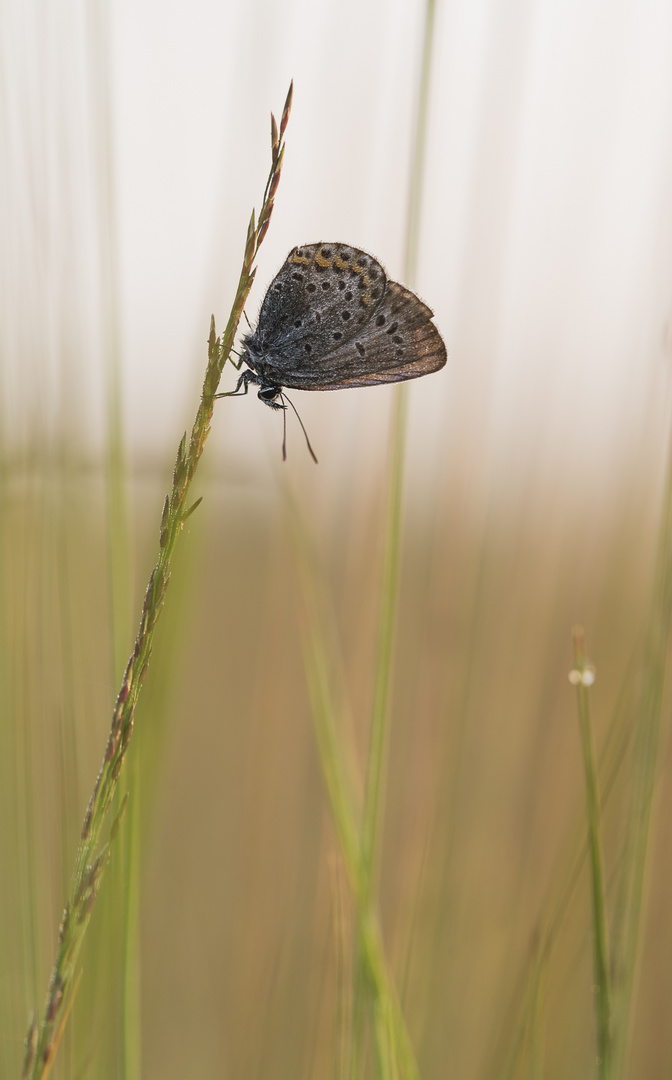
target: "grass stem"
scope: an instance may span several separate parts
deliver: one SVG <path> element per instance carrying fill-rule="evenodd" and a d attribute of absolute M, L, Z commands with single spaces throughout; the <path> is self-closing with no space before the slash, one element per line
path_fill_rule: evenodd
<path fill-rule="evenodd" d="M 386 767 L 392 658 L 398 589 L 406 418 L 406 394 L 401 386 L 395 396 L 392 438 L 390 479 L 382 577 L 374 692 L 371 724 L 366 791 L 362 827 L 362 845 L 364 901 L 368 904 L 371 898 L 383 808 L 383 779 Z"/>
<path fill-rule="evenodd" d="M 224 365 L 231 353 L 238 324 L 255 276 L 254 261 L 269 225 L 281 171 L 284 149 L 284 136 L 291 108 L 292 88 L 290 84 L 279 130 L 273 120 L 271 147 L 272 163 L 258 220 L 253 212 L 249 223 L 242 268 L 234 301 L 224 334 L 217 338 L 213 316 L 208 346 L 208 359 L 201 398 L 188 444 L 186 433 L 180 442 L 174 468 L 171 492 L 165 498 L 159 533 L 159 557 L 149 579 L 134 648 L 126 666 L 115 705 L 106 750 L 84 820 L 74 872 L 60 927 L 57 953 L 51 975 L 43 1018 L 36 1031 L 31 1023 L 22 1077 L 44 1080 L 51 1067 L 72 1004 L 77 983 L 77 963 L 89 921 L 126 803 L 118 811 L 106 842 L 101 841 L 103 827 L 114 798 L 122 766 L 132 733 L 137 702 L 150 660 L 156 624 L 160 616 L 170 578 L 171 561 L 185 520 L 194 509 L 188 503 L 190 488 L 210 430 L 216 394 Z"/>
<path fill-rule="evenodd" d="M 363 856 L 361 816 L 357 802 L 356 787 L 347 753 L 334 690 L 327 643 L 333 636 L 326 631 L 326 620 L 320 600 L 316 573 L 307 540 L 308 530 L 295 503 L 287 496 L 302 600 L 302 633 L 304 644 L 304 661 L 320 762 L 342 858 L 353 898 L 357 923 L 356 971 L 354 982 L 352 1027 L 349 1052 L 349 1080 L 362 1076 L 364 1053 L 364 1018 L 366 1004 L 370 1006 L 374 1027 L 374 1045 L 379 1076 L 390 1075 L 389 1068 L 396 1069 L 407 1080 L 418 1080 L 419 1073 L 381 938 L 375 893 L 371 889 L 371 862 Z"/>
<path fill-rule="evenodd" d="M 672 626 L 672 440 L 670 438 L 651 598 L 650 616 L 644 651 L 641 695 L 636 717 L 632 767 L 633 791 L 618 908 L 619 917 L 614 936 L 614 950 L 618 974 L 614 997 L 614 1079 L 619 1080 L 624 1074 L 640 945 L 642 916 L 653 808 L 655 778 L 658 765 L 661 721 L 664 709 L 664 692 Z"/>
<path fill-rule="evenodd" d="M 600 805 L 593 734 L 590 716 L 588 691 L 594 680 L 594 669 L 586 660 L 583 628 L 576 627 L 573 632 L 575 669 L 570 673 L 570 681 L 576 686 L 578 712 L 586 781 L 586 801 L 591 880 L 596 1021 L 598 1049 L 598 1074 L 601 1080 L 606 1080 L 611 1074 L 612 1042 L 611 1025 L 611 998 L 609 952 L 600 821 Z"/>

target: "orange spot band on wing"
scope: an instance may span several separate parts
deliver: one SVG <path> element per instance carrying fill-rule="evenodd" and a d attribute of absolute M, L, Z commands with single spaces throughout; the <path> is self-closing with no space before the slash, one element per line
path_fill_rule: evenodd
<path fill-rule="evenodd" d="M 366 268 L 354 263 L 351 268 L 353 272 L 361 277 L 365 290 L 362 295 L 361 299 L 365 306 L 370 306 L 372 302 L 371 291 L 372 283 L 371 279 L 367 273 Z"/>

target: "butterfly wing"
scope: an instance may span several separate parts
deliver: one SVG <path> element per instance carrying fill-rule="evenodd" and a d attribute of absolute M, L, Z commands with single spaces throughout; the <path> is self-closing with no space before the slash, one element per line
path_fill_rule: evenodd
<path fill-rule="evenodd" d="M 291 385 L 287 380 L 290 373 L 299 372 L 308 376 L 321 357 L 354 338 L 370 320 L 385 295 L 386 276 L 382 267 L 373 257 L 358 249 L 342 244 L 320 243 L 294 248 L 271 284 L 263 301 L 256 330 L 245 342 L 253 356 L 264 357 L 264 375 L 283 385 Z"/>
<path fill-rule="evenodd" d="M 312 390 L 330 390 L 409 380 L 438 370 L 446 364 L 447 354 L 443 339 L 432 321 L 433 313 L 416 295 L 398 283 L 389 281 L 384 296 L 367 323 L 345 343 L 320 358 L 310 370 L 295 368 L 283 378 L 282 385 L 290 388 Z"/>

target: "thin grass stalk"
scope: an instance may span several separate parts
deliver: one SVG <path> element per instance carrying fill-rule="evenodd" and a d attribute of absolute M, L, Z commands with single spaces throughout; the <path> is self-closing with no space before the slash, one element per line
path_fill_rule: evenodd
<path fill-rule="evenodd" d="M 334 936 L 336 943 L 336 1016 L 335 1020 L 336 1038 L 333 1075 L 334 1080 L 346 1080 L 347 1054 L 351 1034 L 352 1004 L 349 993 L 352 980 L 348 976 L 348 966 L 351 955 L 349 948 L 350 931 L 346 899 L 347 886 L 344 878 L 342 861 L 336 857 L 331 864 L 331 871 L 334 917 Z"/>
<path fill-rule="evenodd" d="M 362 851 L 365 893 L 363 898 L 365 919 L 373 910 L 374 884 L 384 809 L 384 780 L 387 770 L 392 662 L 398 596 L 407 402 L 407 387 L 400 386 L 396 389 L 393 415 L 388 499 L 375 676 L 365 799 L 362 827 Z M 413 141 L 411 152 L 404 266 L 405 280 L 414 286 L 417 272 L 426 150 L 426 142 L 435 12 L 435 0 L 426 0 L 423 39 Z M 404 1073 L 409 1076 L 420 1076 L 404 1021 L 397 1026 L 401 1008 L 390 1016 L 390 1028 Z M 380 1057 L 381 1037 L 375 1041 L 379 1049 L 379 1070 L 386 1065 Z M 366 923 L 362 922 L 359 933 L 364 936 Z M 394 1056 L 390 1067 L 397 1068 Z"/>
<path fill-rule="evenodd" d="M 547 964 L 538 966 L 534 988 L 534 1000 L 530 1024 L 529 1051 L 529 1074 L 530 1080 L 543 1080 L 545 1055 L 544 1038 L 544 1025 L 543 1018 L 545 1014 L 547 974 L 548 976 Z"/>
<path fill-rule="evenodd" d="M 365 969 L 374 992 L 372 1005 L 378 1069 L 381 1079 L 400 1071 L 411 1080 L 420 1077 L 401 1009 L 393 990 L 394 1004 L 382 992 L 385 988 L 377 980 L 378 965 L 382 963 L 384 953 L 377 927 L 376 877 L 384 810 L 384 794 L 388 755 L 392 661 L 398 597 L 407 399 L 405 387 L 398 387 L 395 395 L 392 431 L 391 459 L 380 604 L 374 691 L 367 768 L 367 776 L 361 834 L 361 893 L 358 906 L 358 945 L 367 959 Z"/>
<path fill-rule="evenodd" d="M 362 844 L 364 861 L 369 871 L 369 890 L 374 873 L 375 851 L 380 827 L 388 720 L 392 655 L 398 588 L 403 480 L 407 402 L 406 388 L 402 385 L 396 389 L 392 430 L 392 444 L 389 489 L 376 661 L 374 699 L 372 713 L 366 796 L 362 829 Z M 413 144 L 411 153 L 404 267 L 405 281 L 414 286 L 417 270 L 424 173 L 435 10 L 435 0 L 427 0 L 423 30 L 423 42 Z"/>
<path fill-rule="evenodd" d="M 646 872 L 646 859 L 663 700 L 665 669 L 672 617 L 672 440 L 669 447 L 648 633 L 643 644 L 643 685 L 633 740 L 631 734 L 630 706 L 627 702 L 619 708 L 623 715 L 619 726 L 610 726 L 600 771 L 606 774 L 602 800 L 605 806 L 630 747 L 632 756 L 633 787 L 632 810 L 629 816 L 629 835 L 622 864 L 623 878 L 612 931 L 611 990 L 612 1078 L 621 1078 L 624 1072 Z M 586 849 L 576 838 L 576 850 L 564 875 L 564 885 L 551 887 L 550 896 L 560 893 L 542 933 L 534 932 L 538 940 L 526 979 L 527 987 L 517 1020 L 507 1019 L 503 1026 L 503 1033 L 513 1030 L 517 1035 L 508 1043 L 503 1066 L 501 1049 L 493 1051 L 492 1062 L 498 1062 L 498 1076 L 513 1077 L 520 1054 L 533 1002 L 537 968 L 547 965 L 577 886 Z M 634 681 L 634 671 L 628 671 L 626 682 Z"/>
<path fill-rule="evenodd" d="M 383 782 L 387 761 L 387 745 L 389 733 L 389 705 L 392 671 L 392 659 L 397 605 L 401 536 L 401 522 L 406 421 L 406 395 L 400 392 L 395 396 L 391 454 L 390 485 L 385 534 L 385 547 L 382 578 L 374 695 L 371 724 L 367 777 L 361 841 L 364 877 L 363 886 L 363 902 L 368 906 L 371 902 L 383 807 Z"/>
<path fill-rule="evenodd" d="M 385 1016 L 385 1020 L 389 1046 L 392 1051 L 391 1067 L 394 1071 L 408 1080 L 420 1080 L 420 1075 L 414 1052 L 394 983 L 389 971 L 381 935 L 379 921 L 374 910 L 366 913 L 360 927 L 360 936 L 362 953 L 366 961 L 366 972 L 373 991 L 373 1004 L 374 1014 L 381 1013 Z M 379 1060 L 379 1069 L 385 1064 Z"/>
<path fill-rule="evenodd" d="M 403 387 L 397 388 L 393 417 L 383 566 L 379 614 L 365 802 L 361 819 L 355 809 L 329 681 L 326 640 L 306 545 L 306 531 L 290 499 L 290 512 L 305 613 L 304 658 L 320 760 L 338 838 L 355 904 L 357 921 L 349 1079 L 357 1080 L 362 1073 L 364 1054 L 363 1000 L 368 999 L 372 1007 L 377 1069 L 381 1078 L 402 1074 L 412 1080 L 417 1080 L 419 1073 L 398 998 L 389 974 L 378 923 L 374 884 L 383 814 L 384 779 L 386 772 L 392 661 L 398 590 L 406 416 L 406 395 Z M 406 262 L 406 279 L 414 278 L 417 256 L 434 8 L 433 0 L 427 2 L 420 88 L 409 192 Z"/>
<path fill-rule="evenodd" d="M 359 926 L 357 933 L 359 944 L 355 961 L 362 967 L 354 985 L 349 1077 L 361 1075 L 364 1053 L 361 1003 L 369 1002 L 375 1016 L 388 1016 L 386 1040 L 396 1060 L 395 1066 L 407 1080 L 418 1080 L 419 1074 L 391 973 L 385 956 L 375 904 L 369 893 L 369 903 L 365 902 L 367 878 L 361 847 L 361 816 L 356 795 L 356 787 L 345 746 L 330 675 L 329 649 L 326 642 L 332 638 L 326 631 L 316 574 L 307 539 L 308 531 L 296 504 L 287 491 L 287 504 L 301 595 L 301 623 L 305 669 L 320 762 L 344 867 L 353 898 Z M 377 1057 L 378 1072 L 384 1075 L 385 1061 Z M 374 1038 L 374 1048 L 379 1049 L 379 1040 Z"/>
<path fill-rule="evenodd" d="M 538 987 L 547 982 L 551 959 L 559 938 L 561 929 L 570 909 L 583 873 L 584 862 L 590 851 L 583 814 L 573 833 L 569 854 L 557 879 L 549 888 L 547 899 L 542 908 L 551 908 L 546 915 L 542 914 L 531 934 L 534 944 L 531 954 L 519 976 L 519 989 L 512 991 L 512 999 L 520 998 L 519 1003 L 503 1016 L 500 1036 L 494 1047 L 483 1075 L 490 1075 L 495 1068 L 502 1080 L 509 1080 L 516 1074 L 530 1031 L 535 1042 L 541 1042 L 537 1027 L 542 1022 Z M 600 801 L 603 809 L 616 789 L 616 781 L 623 767 L 630 739 L 628 728 L 629 709 L 620 705 L 618 711 L 623 714 L 611 723 L 602 750 L 600 764 L 596 772 L 604 777 Z M 611 1059 L 613 1076 L 615 1039 L 614 1002 L 616 997 L 613 972 L 614 964 L 610 962 L 610 989 L 612 1050 Z M 569 673 L 570 681 L 576 684 L 578 667 Z M 631 679 L 633 673 L 629 672 L 626 683 Z M 612 947 L 612 958 L 616 950 Z"/>
<path fill-rule="evenodd" d="M 607 1080 L 611 1073 L 612 1044 L 611 1027 L 611 998 L 609 952 L 600 819 L 601 815 L 593 735 L 590 715 L 588 690 L 594 681 L 594 670 L 586 660 L 583 628 L 576 627 L 573 633 L 575 668 L 570 674 L 570 681 L 576 686 L 578 714 L 586 782 L 586 813 L 590 860 L 595 992 L 595 1007 L 598 1053 L 598 1075 L 601 1080 Z"/>
<path fill-rule="evenodd" d="M 98 228 L 100 255 L 100 288 L 106 383 L 106 491 L 109 587 L 112 629 L 111 638 L 112 685 L 116 685 L 121 677 L 133 626 L 132 599 L 133 587 L 130 536 L 127 501 L 127 470 L 125 457 L 121 386 L 118 240 L 113 148 L 111 135 L 109 49 L 109 10 L 103 0 L 97 0 L 87 9 L 92 61 L 89 71 L 95 115 L 94 126 Z M 120 919 L 122 982 L 121 1026 L 121 1055 L 124 1080 L 140 1080 L 142 1055 L 141 1032 L 140 934 L 139 926 L 141 846 L 139 802 L 140 771 L 136 763 L 126 778 L 130 797 L 130 809 L 123 837 L 122 869 L 117 886 L 124 889 L 124 901 Z"/>
<path fill-rule="evenodd" d="M 411 156 L 411 166 L 407 209 L 406 240 L 404 262 L 405 279 L 411 287 L 416 285 L 422 207 L 422 190 L 424 179 L 426 160 L 426 150 L 432 66 L 432 57 L 436 8 L 436 0 L 426 0 L 417 106 L 415 120 L 414 144 Z"/>
<path fill-rule="evenodd" d="M 672 438 L 670 436 L 652 594 L 651 615 L 646 639 L 642 678 L 642 693 L 637 713 L 633 757 L 633 791 L 626 850 L 623 862 L 624 872 L 619 903 L 620 916 L 614 932 L 614 953 L 617 977 L 615 981 L 613 1030 L 614 1036 L 613 1077 L 618 1080 L 624 1075 L 639 952 L 643 901 L 647 875 L 647 859 L 663 706 L 666 674 L 672 625 Z"/>
<path fill-rule="evenodd" d="M 563 862 L 563 866 L 548 889 L 538 924 L 531 932 L 533 946 L 517 978 L 518 988 L 511 992 L 511 1006 L 501 1018 L 501 1030 L 483 1074 L 488 1077 L 495 1069 L 500 1080 L 508 1080 L 516 1074 L 518 1060 L 523 1051 L 528 1033 L 540 1016 L 538 988 L 541 979 L 547 980 L 550 961 L 582 876 L 584 861 L 588 854 L 583 811 L 572 832 L 568 853 Z M 642 661 L 633 657 L 624 677 L 620 700 L 614 717 L 608 729 L 601 752 L 598 773 L 602 778 L 601 801 L 603 810 L 616 790 L 616 782 L 632 749 L 631 694 L 626 690 L 633 682 Z M 617 989 L 613 959 L 617 952 L 615 929 L 612 933 L 612 1048 L 616 1045 L 616 1016 Z M 612 1052 L 612 1070 L 615 1065 Z"/>
<path fill-rule="evenodd" d="M 393 1041 L 389 1013 L 382 1001 L 376 1000 L 373 1007 L 373 1027 L 379 1074 L 382 1080 L 397 1080 L 398 1073 L 395 1067 L 395 1056 L 393 1050 Z"/>
<path fill-rule="evenodd" d="M 349 1050 L 349 1064 L 347 1076 L 348 1080 L 360 1080 L 364 1069 L 364 1041 L 366 1026 L 366 1013 L 367 995 L 365 971 L 365 964 L 358 935 L 353 933 L 353 938 L 358 943 L 353 960 L 353 1012 L 352 1033 Z"/>
<path fill-rule="evenodd" d="M 102 830 L 107 819 L 133 729 L 136 706 L 151 656 L 154 634 L 170 578 L 171 560 L 184 524 L 202 500 L 187 506 L 190 488 L 209 433 L 216 394 L 224 365 L 230 355 L 238 325 L 255 276 L 254 261 L 269 225 L 281 171 L 284 148 L 284 136 L 291 108 L 292 88 L 290 84 L 279 131 L 273 120 L 271 147 L 272 163 L 258 220 L 252 214 L 248 229 L 242 268 L 234 301 L 224 334 L 217 338 L 213 316 L 208 345 L 208 359 L 201 398 L 189 441 L 185 433 L 178 447 L 170 495 L 166 495 L 160 524 L 158 560 L 149 579 L 134 649 L 126 666 L 115 705 L 106 750 L 84 820 L 71 887 L 60 926 L 57 953 L 48 988 L 46 1006 L 40 1024 L 31 1022 L 26 1040 L 26 1053 L 22 1074 L 25 1079 L 42 1080 L 48 1075 L 74 998 L 77 962 L 96 898 L 125 807 L 125 799 L 113 822 L 107 842 L 101 842 Z"/>
<path fill-rule="evenodd" d="M 350 887 L 355 897 L 362 893 L 362 877 L 358 826 L 353 805 L 352 784 L 348 777 L 347 766 L 341 751 L 336 713 L 329 686 L 328 665 L 322 636 L 314 624 L 304 632 L 304 660 L 306 668 L 309 694 L 314 721 L 319 756 L 333 820 Z"/>
<path fill-rule="evenodd" d="M 141 762 L 135 756 L 129 762 L 126 774 L 129 796 L 129 809 L 125 831 L 123 869 L 120 885 L 124 890 L 123 918 L 122 922 L 123 970 L 122 1034 L 123 1042 L 123 1080 L 141 1080 L 142 1072 L 141 947 L 140 923 L 142 835 L 141 830 Z"/>

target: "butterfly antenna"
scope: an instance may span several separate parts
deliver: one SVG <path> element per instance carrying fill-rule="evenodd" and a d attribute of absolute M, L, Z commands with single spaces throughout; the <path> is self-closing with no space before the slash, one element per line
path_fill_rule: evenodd
<path fill-rule="evenodd" d="M 249 319 L 245 310 L 244 309 L 243 314 L 250 330 L 252 329 Z"/>
<path fill-rule="evenodd" d="M 285 395 L 283 395 L 283 400 L 286 400 L 289 404 L 294 412 L 298 420 L 306 440 L 308 450 L 315 464 L 318 464 L 318 460 L 314 452 L 312 447 L 304 425 L 297 410 L 296 409 L 292 401 Z M 284 445 L 283 447 L 283 456 L 284 454 Z"/>
<path fill-rule="evenodd" d="M 286 427 L 287 429 L 286 420 L 286 407 L 287 406 L 283 405 L 283 432 L 282 455 L 283 461 L 286 461 Z M 284 402 L 284 396 L 280 395 L 281 398 Z"/>

